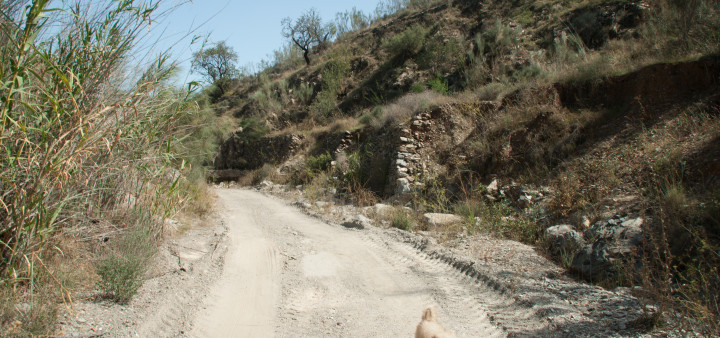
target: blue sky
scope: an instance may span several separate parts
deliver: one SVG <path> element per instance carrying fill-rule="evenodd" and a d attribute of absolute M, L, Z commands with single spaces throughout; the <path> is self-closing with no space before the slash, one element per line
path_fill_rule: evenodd
<path fill-rule="evenodd" d="M 210 34 L 209 41 L 214 42 L 224 40 L 238 53 L 239 65 L 256 64 L 263 59 L 268 59 L 272 52 L 280 47 L 284 41 L 281 34 L 281 20 L 285 17 L 297 18 L 310 8 L 316 8 L 325 22 L 333 21 L 336 13 L 351 9 L 355 7 L 367 14 L 373 12 L 379 0 L 308 0 L 304 1 L 278 0 L 233 1 L 227 0 L 195 0 L 179 7 L 166 18 L 162 19 L 157 26 L 153 27 L 150 38 L 154 41 L 162 37 L 155 46 L 158 51 L 172 47 L 172 55 L 179 60 L 183 69 L 179 81 L 184 82 L 189 68 L 191 55 L 201 47 L 200 40 L 191 45 L 193 36 L 205 36 Z M 167 3 L 177 4 L 183 1 L 173 0 Z M 197 76 L 190 75 L 191 80 Z"/>

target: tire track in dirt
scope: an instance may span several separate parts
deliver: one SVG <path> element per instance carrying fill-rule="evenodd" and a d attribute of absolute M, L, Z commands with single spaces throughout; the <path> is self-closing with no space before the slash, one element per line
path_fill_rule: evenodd
<path fill-rule="evenodd" d="M 538 329 L 544 326 L 539 320 L 533 310 L 517 304 L 515 300 L 507 296 L 498 288 L 487 285 L 483 280 L 469 274 L 469 269 L 464 271 L 437 257 L 426 253 L 416 246 L 412 246 L 395 240 L 392 236 L 388 236 L 387 231 L 371 231 L 371 246 L 381 242 L 398 257 L 401 264 L 410 264 L 419 276 L 426 276 L 428 285 L 435 285 L 439 287 L 434 292 L 433 301 L 441 306 L 447 313 L 457 327 L 458 335 L 468 337 L 487 336 L 488 331 L 494 328 L 501 328 L 504 332 L 493 336 L 503 336 L 509 333 L 520 332 L 525 332 Z"/>
<path fill-rule="evenodd" d="M 498 337 L 524 330 L 535 330 L 543 326 L 531 309 L 516 304 L 514 299 L 463 270 L 404 241 L 391 231 L 373 228 L 364 230 L 349 229 L 308 216 L 284 202 L 253 191 L 226 189 L 217 191 L 226 206 L 228 227 L 233 244 L 227 258 L 225 272 L 236 270 L 232 256 L 255 262 L 246 273 L 250 276 L 263 276 L 263 284 L 272 284 L 277 293 L 269 296 L 256 292 L 234 305 L 250 312 L 257 306 L 274 308 L 274 317 L 257 324 L 265 330 L 258 331 L 249 326 L 234 328 L 235 336 L 268 336 L 291 337 L 302 336 L 381 337 L 411 336 L 425 306 L 436 305 L 441 323 L 462 337 Z M 229 325 L 205 315 L 197 317 L 192 336 L 213 336 L 212 326 Z M 237 231 L 264 243 L 262 252 L 246 247 L 236 248 Z M 222 313 L 235 310 L 212 304 L 223 298 L 215 296 L 207 299 L 208 308 L 223 308 Z M 232 289 L 232 283 L 223 282 L 224 276 L 213 288 L 223 290 Z M 249 289 L 259 287 L 250 281 Z M 237 255 L 231 250 L 241 250 L 243 254 Z"/>

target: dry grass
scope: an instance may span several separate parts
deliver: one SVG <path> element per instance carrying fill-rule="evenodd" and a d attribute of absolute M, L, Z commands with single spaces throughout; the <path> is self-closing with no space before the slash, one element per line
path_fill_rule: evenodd
<path fill-rule="evenodd" d="M 411 93 L 401 97 L 393 102 L 378 109 L 379 114 L 375 113 L 364 119 L 365 123 L 377 129 L 387 125 L 395 125 L 408 122 L 414 115 L 420 112 L 426 111 L 432 108 L 453 101 L 450 97 L 439 94 L 433 91 L 425 91 L 421 93 Z"/>

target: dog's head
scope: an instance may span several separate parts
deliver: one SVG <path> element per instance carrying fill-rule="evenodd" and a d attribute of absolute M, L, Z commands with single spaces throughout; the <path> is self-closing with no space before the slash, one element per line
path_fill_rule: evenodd
<path fill-rule="evenodd" d="M 437 315 L 433 307 L 427 307 L 423 312 L 421 320 L 417 327 L 415 337 L 418 338 L 456 338 L 454 332 L 445 330 L 437 321 Z"/>

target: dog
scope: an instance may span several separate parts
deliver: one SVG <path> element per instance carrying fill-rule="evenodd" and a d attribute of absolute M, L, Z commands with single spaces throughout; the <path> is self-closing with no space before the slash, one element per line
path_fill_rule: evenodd
<path fill-rule="evenodd" d="M 427 307 L 423 312 L 421 320 L 416 329 L 415 338 L 457 338 L 454 332 L 445 330 L 437 321 L 437 316 L 433 307 Z"/>

